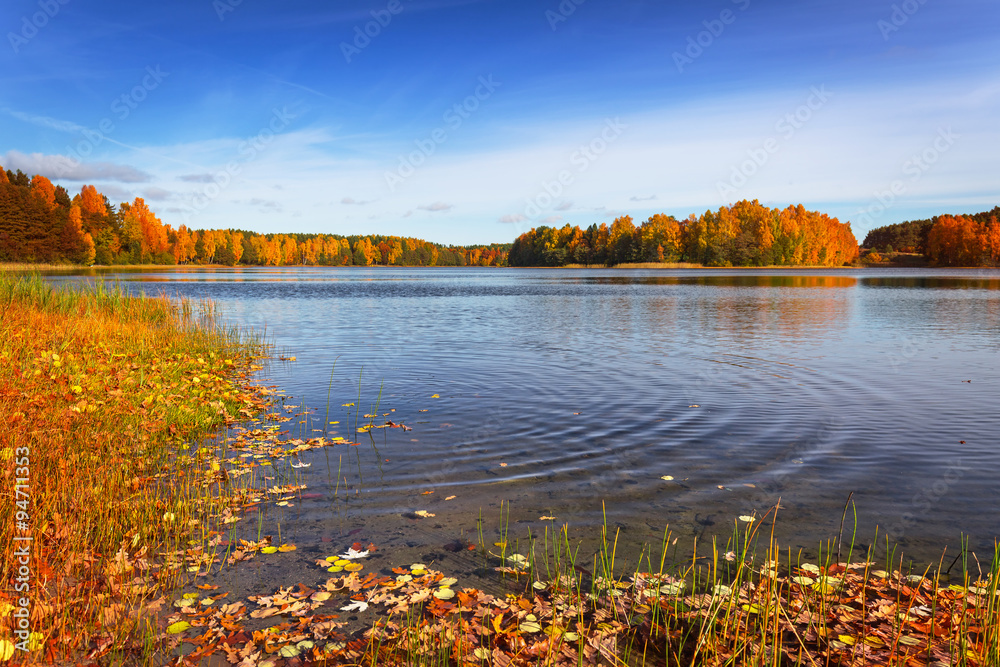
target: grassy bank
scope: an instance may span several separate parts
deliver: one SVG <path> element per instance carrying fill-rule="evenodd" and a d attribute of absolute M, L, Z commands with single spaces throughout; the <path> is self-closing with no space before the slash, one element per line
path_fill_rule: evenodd
<path fill-rule="evenodd" d="M 0 532 L 4 549 L 0 567 L 5 585 L 0 597 L 0 657 L 33 662 L 65 662 L 107 654 L 138 643 L 155 632 L 151 615 L 162 592 L 176 582 L 182 569 L 161 566 L 158 554 L 186 543 L 202 521 L 203 507 L 191 501 L 206 494 L 197 484 L 198 462 L 178 460 L 177 453 L 241 413 L 248 414 L 262 406 L 260 390 L 245 382 L 251 362 L 265 349 L 260 341 L 215 325 L 210 307 L 160 298 L 135 298 L 98 284 L 93 291 L 55 290 L 36 277 L 0 276 L 0 458 L 3 464 L 0 497 Z"/>
<path fill-rule="evenodd" d="M 597 548 L 585 554 L 554 521 L 541 535 L 510 530 L 510 514 L 481 519 L 477 544 L 454 546 L 474 566 L 457 575 L 439 564 L 400 562 L 386 553 L 377 567 L 368 558 L 375 545 L 295 545 L 264 535 L 265 507 L 300 503 L 304 485 L 284 470 L 282 461 L 312 448 L 352 446 L 342 438 L 312 438 L 303 426 L 299 437 L 283 438 L 276 421 L 276 409 L 263 422 L 243 423 L 271 406 L 266 388 L 254 388 L 246 379 L 264 346 L 244 334 L 215 326 L 211 306 L 134 298 L 99 285 L 90 292 L 53 290 L 36 278 L 0 279 L 0 444 L 4 590 L 0 595 L 0 659 L 53 664 L 231 664 L 266 667 L 317 665 L 967 665 L 1000 665 L 1000 552 L 981 563 L 964 550 L 925 570 L 912 571 L 888 544 L 885 556 L 857 559 L 850 537 L 825 542 L 810 561 L 774 542 L 775 514 L 735 518 L 728 543 L 681 544 L 669 530 L 637 559 L 625 560 L 616 532 L 602 531 Z M 255 559 L 304 559 L 316 575 L 282 584 L 273 594 L 242 596 L 216 586 L 219 571 Z M 354 438 L 377 424 L 354 425 Z M 225 425 L 224 437 L 203 440 Z M 379 419 L 378 401 L 366 419 Z M 252 506 L 259 523 L 245 521 Z M 23 561 L 16 544 L 29 545 Z"/>

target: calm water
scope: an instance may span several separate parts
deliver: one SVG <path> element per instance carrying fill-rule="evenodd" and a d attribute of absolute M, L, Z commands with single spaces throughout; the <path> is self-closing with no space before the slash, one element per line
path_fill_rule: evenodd
<path fill-rule="evenodd" d="M 736 516 L 765 512 L 781 498 L 781 542 L 809 548 L 837 533 L 845 503 L 853 490 L 862 545 L 887 528 L 915 558 L 936 561 L 943 547 L 971 534 L 973 547 L 985 551 L 1000 533 L 1000 271 L 683 271 L 408 269 L 236 269 L 106 274 L 141 290 L 215 299 L 227 319 L 267 330 L 280 351 L 298 361 L 269 367 L 266 375 L 290 394 L 289 403 L 317 409 L 318 417 L 296 428 L 323 428 L 332 363 L 336 362 L 329 419 L 344 436 L 352 401 L 369 412 L 383 383 L 380 411 L 413 430 L 384 429 L 360 438 L 363 446 L 312 453 L 304 478 L 318 496 L 285 513 L 285 530 L 303 543 L 354 535 L 420 549 L 426 546 L 415 535 L 473 536 L 480 509 L 491 526 L 499 523 L 500 500 L 512 502 L 512 519 L 539 531 L 549 515 L 585 534 L 606 517 L 632 542 L 657 541 L 668 523 L 677 535 L 729 535 Z M 416 522 L 406 514 L 422 508 L 438 516 Z"/>

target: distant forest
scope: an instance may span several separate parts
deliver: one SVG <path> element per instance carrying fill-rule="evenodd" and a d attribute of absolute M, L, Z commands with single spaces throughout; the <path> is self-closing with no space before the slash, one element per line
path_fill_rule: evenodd
<path fill-rule="evenodd" d="M 849 224 L 799 205 L 778 210 L 746 200 L 682 220 L 660 213 L 636 226 L 628 215 L 583 229 L 568 224 L 560 228 L 540 226 L 520 235 L 513 243 L 470 246 L 446 246 L 414 238 L 377 235 L 295 234 L 262 234 L 234 229 L 196 230 L 163 224 L 141 198 L 115 206 L 92 185 L 85 185 L 75 197 L 43 176 L 0 169 L 0 262 L 100 264 L 207 264 L 273 266 L 303 265 L 328 266 L 563 266 L 570 264 L 613 266 L 634 263 L 690 263 L 713 267 L 740 266 L 841 266 L 859 261 L 859 248 Z M 1000 266 L 1000 205 L 991 211 L 969 215 L 945 215 L 884 226 L 870 231 L 863 242 L 861 261 L 877 263 L 900 253 L 922 255 L 934 266 Z"/>
<path fill-rule="evenodd" d="M 876 228 L 868 233 L 863 243 L 864 249 L 882 253 L 911 253 L 924 255 L 931 264 L 942 266 L 1000 266 L 1000 205 L 990 211 L 969 215 L 941 215 L 930 219 L 909 221 Z"/>
<path fill-rule="evenodd" d="M 840 266 L 854 262 L 858 257 L 858 245 L 849 225 L 821 213 L 805 210 L 803 206 L 790 206 L 784 209 L 772 209 L 753 201 L 744 200 L 732 205 L 679 221 L 671 215 L 655 214 L 637 227 L 630 216 L 618 217 L 609 228 L 606 224 L 592 225 L 585 230 L 567 225 L 561 228 L 539 227 L 517 237 L 510 251 L 509 266 L 563 266 L 567 264 L 612 265 L 631 263 L 696 263 L 711 267 L 789 265 Z"/>
<path fill-rule="evenodd" d="M 413 238 L 375 235 L 345 236 L 326 234 L 261 234 L 233 229 L 191 230 L 182 225 L 177 229 L 162 223 L 141 198 L 115 206 L 91 185 L 85 185 L 73 199 L 62 186 L 55 186 L 43 175 L 30 178 L 19 170 L 15 173 L 0 168 L 0 262 L 102 264 L 206 264 L 275 266 L 290 265 L 345 266 L 349 265 L 444 266 L 506 266 L 509 244 L 461 247 L 445 246 Z"/>

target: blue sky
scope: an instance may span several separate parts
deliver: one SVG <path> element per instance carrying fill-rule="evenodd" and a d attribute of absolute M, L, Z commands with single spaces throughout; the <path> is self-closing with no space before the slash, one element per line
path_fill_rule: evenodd
<path fill-rule="evenodd" d="M 683 217 L 747 197 L 776 207 L 801 203 L 851 222 L 860 241 L 870 227 L 946 212 L 976 212 L 1000 203 L 1000 5 L 995 0 L 813 1 L 718 0 L 714 2 L 413 0 L 338 1 L 183 0 L 167 3 L 67 0 L 7 0 L 0 9 L 0 165 L 48 176 L 74 193 L 90 182 L 116 202 L 142 195 L 166 223 L 201 228 L 232 227 L 267 232 L 386 233 L 459 244 L 508 241 L 533 226 L 600 223 L 626 212 L 638 221 L 660 211 Z"/>

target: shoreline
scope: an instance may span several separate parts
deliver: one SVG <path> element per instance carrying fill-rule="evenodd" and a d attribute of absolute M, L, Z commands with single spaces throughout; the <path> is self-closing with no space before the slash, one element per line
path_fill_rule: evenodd
<path fill-rule="evenodd" d="M 836 272 L 858 270 L 905 269 L 934 272 L 954 270 L 1000 270 L 1000 267 L 978 266 L 932 266 L 882 262 L 852 266 L 796 265 L 738 266 L 723 267 L 707 266 L 691 263 L 633 263 L 610 266 L 598 265 L 569 264 L 557 267 L 547 266 L 514 267 L 506 266 L 418 266 L 372 265 L 368 266 L 284 265 L 263 266 L 253 265 L 194 264 L 174 265 L 169 264 L 117 265 L 92 265 L 0 263 L 0 272 L 22 273 L 58 271 L 67 273 L 88 271 L 105 272 L 148 269 L 170 271 L 209 269 L 237 270 L 242 269 L 331 269 L 354 270 L 411 269 L 439 269 L 538 270 L 628 270 L 713 271 L 808 271 L 827 270 Z"/>
<path fill-rule="evenodd" d="M 904 624 L 890 625 L 873 618 L 858 626 L 853 616 L 796 621 L 803 607 L 818 610 L 838 603 L 864 615 L 864 590 L 894 595 L 899 614 L 930 603 L 984 617 L 979 641 L 962 626 L 946 637 L 982 659 L 990 631 L 998 638 L 997 557 L 987 580 L 966 568 L 954 591 L 936 577 L 918 576 L 887 557 L 884 562 L 862 564 L 839 559 L 840 537 L 821 546 L 817 564 L 805 563 L 766 538 L 771 517 L 740 517 L 725 549 L 668 555 L 671 533 L 647 555 L 645 566 L 620 563 L 618 536 L 603 529 L 595 558 L 577 561 L 568 534 L 553 523 L 550 543 L 517 536 L 501 525 L 497 543 L 481 534 L 473 555 L 487 572 L 511 587 L 507 598 L 457 580 L 442 568 L 391 561 L 376 571 L 363 556 L 335 557 L 343 548 L 331 546 L 322 552 L 312 581 L 283 581 L 275 593 L 232 600 L 212 586 L 249 561 L 277 563 L 297 552 L 297 545 L 262 534 L 243 516 L 254 507 L 294 501 L 304 488 L 285 478 L 287 457 L 309 449 L 351 445 L 319 438 L 284 440 L 268 427 L 294 417 L 280 414 L 274 390 L 255 391 L 249 374 L 232 373 L 240 392 L 210 424 L 195 429 L 180 408 L 166 413 L 157 428 L 172 454 L 134 477 L 113 476 L 100 492 L 117 498 L 156 489 L 137 531 L 108 536 L 105 548 L 93 551 L 92 572 L 107 600 L 99 609 L 86 608 L 102 631 L 82 634 L 93 660 L 109 658 L 111 650 L 149 664 L 181 651 L 192 661 L 229 649 L 255 655 L 261 665 L 330 664 L 386 660 L 380 664 L 408 664 L 427 657 L 460 663 L 535 658 L 518 664 L 540 664 L 553 655 L 588 661 L 602 654 L 641 657 L 632 647 L 647 646 L 652 658 L 671 645 L 674 630 L 693 634 L 672 648 L 678 656 L 727 659 L 746 651 L 804 651 L 817 659 L 852 659 L 855 646 L 869 646 L 897 659 L 941 649 L 942 641 Z M 24 294 L 45 309 L 92 320 L 107 309 L 119 319 L 150 313 L 141 323 L 159 338 L 173 326 L 153 306 L 161 300 L 112 294 L 72 297 L 62 305 L 54 289 L 48 287 Z M 136 371 L 153 373 L 164 359 L 152 355 L 111 357 L 96 379 L 133 378 L 121 386 L 148 391 L 137 405 L 148 411 L 166 391 L 135 377 Z M 190 353 L 180 369 L 173 400 L 190 407 L 213 402 L 198 393 L 234 390 L 214 373 Z M 84 352 L 49 351 L 39 340 L 47 330 L 35 330 L 44 354 L 19 355 L 24 364 L 40 360 L 56 379 L 83 363 Z M 98 392 L 72 376 L 56 402 L 37 408 L 63 414 Z M 45 628 L 37 650 L 56 651 L 65 634 Z M 701 620 L 703 612 L 747 631 L 734 635 Z M 177 485 L 185 490 L 174 504 L 161 505 L 163 492 Z M 129 444 L 150 434 L 141 422 L 127 433 Z M 47 602 L 58 605 L 70 591 L 56 587 Z M 121 461 L 133 469 L 138 464 L 129 448 L 115 440 L 127 455 Z M 278 622 L 279 632 L 263 632 L 263 618 Z M 50 539 L 68 539 L 57 520 Z M 25 389 L 32 389 L 35 375 L 21 375 Z M 376 546 L 360 543 L 350 547 L 358 554 Z M 266 419 L 252 422 L 254 406 Z M 46 474 L 60 474 L 56 459 Z M 96 298 L 95 310 L 78 309 Z M 212 435 L 225 428 L 223 442 Z M 18 348 L 1 349 L 7 358 Z M 815 635 L 817 624 L 830 632 Z M 572 613 L 552 612 L 561 605 Z M 343 616 L 357 617 L 348 627 Z"/>

